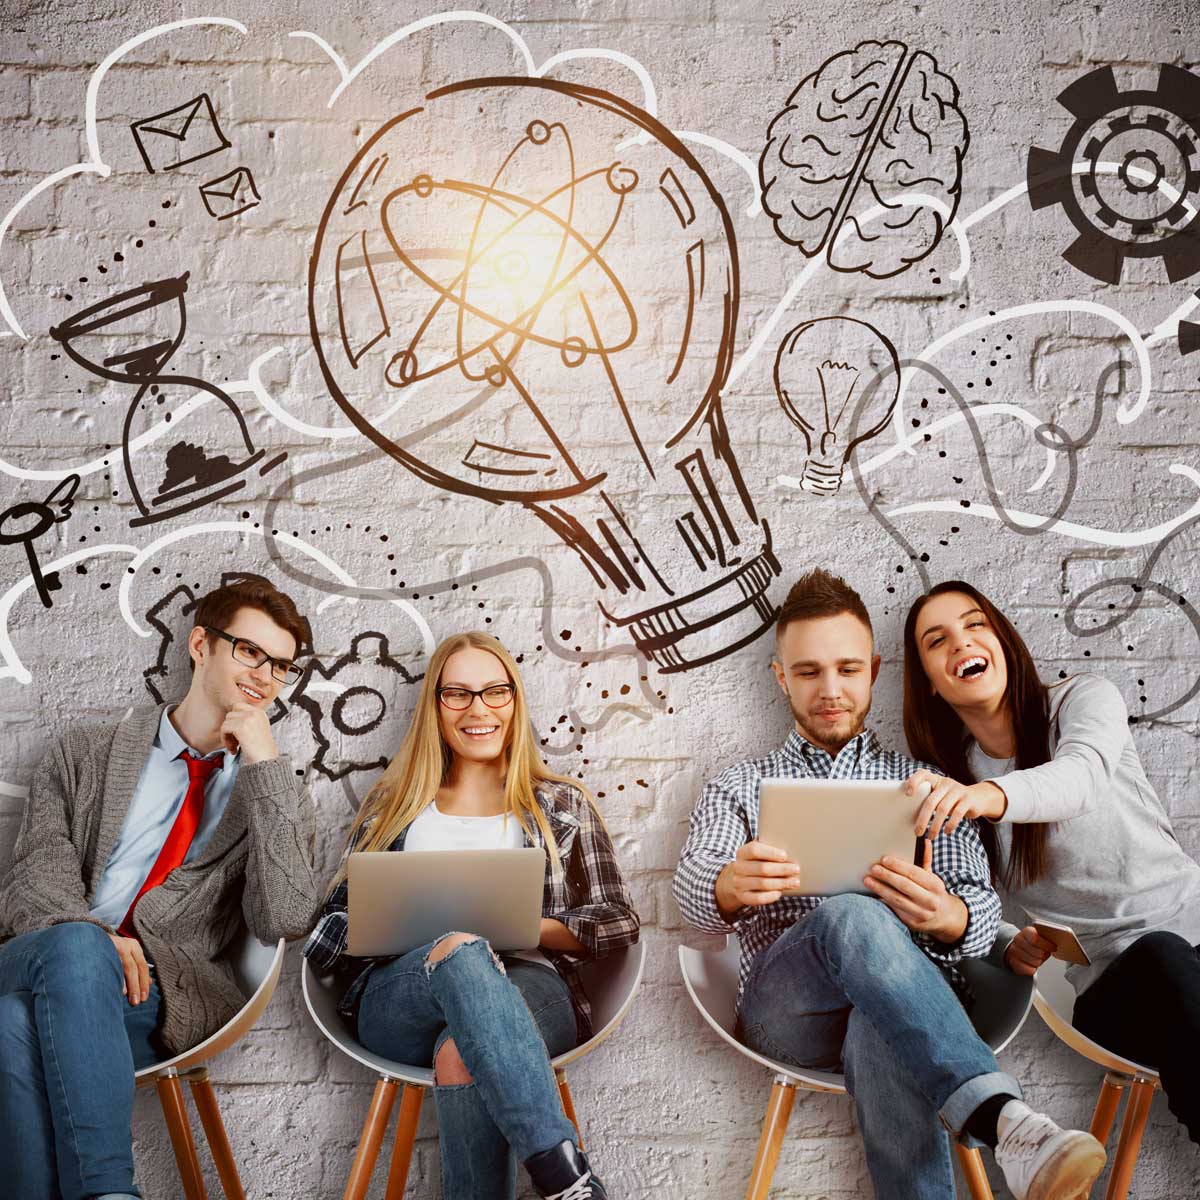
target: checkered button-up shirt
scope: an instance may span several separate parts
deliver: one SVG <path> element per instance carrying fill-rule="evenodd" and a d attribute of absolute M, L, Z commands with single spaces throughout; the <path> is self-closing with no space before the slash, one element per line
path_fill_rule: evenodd
<path fill-rule="evenodd" d="M 580 1042 L 591 1036 L 591 1007 L 580 975 L 581 964 L 638 941 L 640 922 L 616 861 L 611 840 L 595 809 L 578 788 L 550 781 L 538 787 L 534 794 L 550 824 L 563 868 L 556 877 L 548 855 L 542 905 L 542 917 L 558 920 L 578 938 L 585 950 L 579 954 L 543 949 L 542 953 L 567 984 L 571 992 Z M 348 885 L 344 879 L 327 899 L 317 924 L 302 951 L 316 971 L 343 971 L 349 983 L 338 1010 L 352 1020 L 372 968 L 391 958 L 361 958 L 348 955 Z M 370 825 L 367 821 L 346 850 L 343 861 L 365 837 Z M 544 847 L 539 828 L 533 823 L 534 839 L 525 836 L 525 845 Z M 402 851 L 408 830 L 404 830 L 388 849 Z"/>
<path fill-rule="evenodd" d="M 895 751 L 885 751 L 873 731 L 867 730 L 851 740 L 834 758 L 793 731 L 781 748 L 761 759 L 739 763 L 707 783 L 691 817 L 690 829 L 674 878 L 674 894 L 686 921 L 706 932 L 738 935 L 741 947 L 738 1005 L 753 962 L 777 937 L 821 903 L 823 896 L 785 896 L 768 905 L 743 908 L 728 922 L 720 912 L 715 895 L 717 877 L 742 845 L 757 837 L 760 781 L 764 778 L 903 780 L 925 765 Z M 948 890 L 964 902 L 969 914 L 966 932 L 958 942 L 947 945 L 926 934 L 912 934 L 914 940 L 933 961 L 945 970 L 959 994 L 965 993 L 965 980 L 954 965 L 965 957 L 982 957 L 988 953 L 999 927 L 1001 904 L 992 886 L 986 854 L 975 826 L 969 821 L 933 841 L 932 869 L 944 882 Z"/>

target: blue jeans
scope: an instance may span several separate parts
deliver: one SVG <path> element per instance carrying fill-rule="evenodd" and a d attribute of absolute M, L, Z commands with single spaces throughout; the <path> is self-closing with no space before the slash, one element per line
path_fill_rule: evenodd
<path fill-rule="evenodd" d="M 148 999 L 135 1007 L 122 994 L 124 975 L 117 951 L 103 928 L 75 921 L 20 935 L 0 947 L 0 1160 L 4 1165 L 3 1194 L 34 1200 L 79 1200 L 112 1192 L 134 1194 L 131 1128 L 135 1071 L 167 1057 L 156 1036 L 160 995 L 153 981 Z"/>
<path fill-rule="evenodd" d="M 878 1195 L 893 1200 L 946 1200 L 955 1194 L 947 1131 L 958 1136 L 980 1103 L 997 1094 L 1020 1098 L 1019 1084 L 999 1070 L 994 1055 L 975 1030 L 945 977 L 912 940 L 904 924 L 878 899 L 858 895 L 831 897 L 785 932 L 756 959 L 746 984 L 740 1011 L 744 1043 L 764 1055 L 794 1066 L 845 1071 L 847 1089 L 854 1099 L 870 1172 Z"/>
<path fill-rule="evenodd" d="M 515 1195 L 516 1163 L 568 1140 L 577 1142 L 574 1128 L 564 1115 L 550 1059 L 576 1045 L 576 1023 L 568 986 L 552 968 L 511 956 L 498 963 L 486 941 L 479 939 L 461 945 L 430 966 L 425 962 L 436 941 L 372 970 L 358 1006 L 358 1034 L 363 1045 L 376 1054 L 410 1065 L 429 1066 L 445 1040 L 452 1038 L 473 1083 L 435 1087 L 445 1200 L 510 1200 Z"/>

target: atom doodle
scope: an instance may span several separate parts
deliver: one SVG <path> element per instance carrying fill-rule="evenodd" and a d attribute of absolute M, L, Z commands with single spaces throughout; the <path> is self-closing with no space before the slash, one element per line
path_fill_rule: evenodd
<path fill-rule="evenodd" d="M 310 265 L 310 328 L 329 393 L 362 432 L 427 484 L 497 504 L 520 503 L 574 550 L 603 593 L 602 613 L 665 672 L 686 670 L 726 655 L 762 635 L 775 616 L 766 591 L 780 568 L 732 451 L 720 404 L 736 331 L 739 285 L 734 231 L 721 197 L 689 150 L 654 118 L 608 92 L 547 80 L 500 78 L 464 82 L 432 92 L 423 104 L 389 121 L 355 156 L 329 198 Z M 431 418 L 430 404 L 456 406 L 483 385 L 490 394 L 438 439 L 412 450 L 405 435 Z M 382 432 L 376 419 L 396 390 L 415 389 Z M 495 144 L 495 124 L 522 121 L 512 140 Z M 590 450 L 579 450 L 577 431 L 586 425 Z M 436 377 L 438 389 L 415 395 L 416 387 Z"/>
<path fill-rule="evenodd" d="M 1033 146 L 1026 161 L 1029 198 L 1034 210 L 1060 204 L 1079 235 L 1062 256 L 1077 269 L 1107 284 L 1120 282 L 1125 258 L 1162 257 L 1169 281 L 1179 281 L 1200 270 L 1200 77 L 1176 66 L 1162 64 L 1157 89 L 1119 91 L 1112 67 L 1101 67 L 1080 78 L 1059 94 L 1058 101 L 1076 118 L 1057 152 Z M 1116 175 L 1101 173 L 1101 163 L 1116 163 Z"/>

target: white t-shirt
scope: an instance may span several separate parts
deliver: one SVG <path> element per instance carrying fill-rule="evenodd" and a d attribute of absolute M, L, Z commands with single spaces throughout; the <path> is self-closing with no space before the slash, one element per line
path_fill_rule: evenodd
<path fill-rule="evenodd" d="M 404 845 L 404 851 L 430 851 L 520 848 L 525 845 L 524 831 L 514 816 L 505 813 L 491 816 L 464 816 L 445 814 L 438 807 L 435 799 L 409 825 Z M 505 951 L 507 955 L 551 966 L 539 949 Z"/>

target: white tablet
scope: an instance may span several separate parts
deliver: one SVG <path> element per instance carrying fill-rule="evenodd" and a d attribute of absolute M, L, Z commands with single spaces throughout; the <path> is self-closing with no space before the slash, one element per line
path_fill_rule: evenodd
<path fill-rule="evenodd" d="M 871 894 L 862 881 L 870 867 L 887 855 L 919 863 L 924 840 L 913 834 L 916 818 L 930 785 L 925 784 L 914 798 L 905 794 L 902 783 L 853 780 L 826 780 L 771 778 L 761 780 L 758 840 L 784 850 L 800 868 L 800 887 L 788 891 L 798 895 Z"/>
<path fill-rule="evenodd" d="M 539 945 L 546 853 L 539 847 L 501 849 L 405 852 L 393 851 L 351 853 L 348 862 L 348 953 L 355 956 L 401 955 L 451 932 L 473 933 L 486 939 L 496 951 L 532 949 Z"/>

